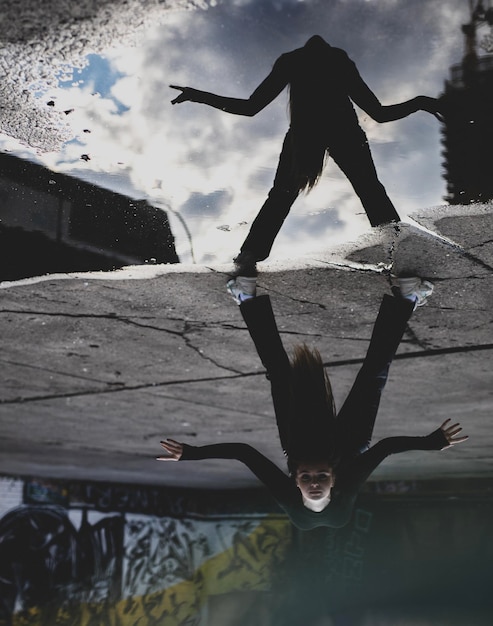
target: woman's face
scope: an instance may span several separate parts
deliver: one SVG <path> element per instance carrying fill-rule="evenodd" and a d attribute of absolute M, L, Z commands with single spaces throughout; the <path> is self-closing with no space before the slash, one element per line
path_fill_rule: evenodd
<path fill-rule="evenodd" d="M 330 497 L 330 493 L 335 481 L 332 468 L 327 463 L 300 463 L 297 468 L 295 478 L 296 484 L 302 493 L 304 498 L 313 501 L 325 499 Z"/>

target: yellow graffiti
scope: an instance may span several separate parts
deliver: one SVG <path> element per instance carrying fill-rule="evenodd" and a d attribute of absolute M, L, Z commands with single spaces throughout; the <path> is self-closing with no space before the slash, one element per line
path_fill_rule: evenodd
<path fill-rule="evenodd" d="M 190 580 L 183 581 L 161 591 L 146 595 L 102 604 L 88 603 L 72 606 L 36 608 L 16 614 L 12 622 L 12 626 L 133 626 L 191 626 L 200 624 L 200 616 L 210 597 L 234 592 L 269 591 L 273 570 L 281 565 L 291 539 L 291 526 L 287 520 L 265 518 L 250 534 L 238 530 L 234 535 L 229 548 L 205 561 L 194 571 Z"/>

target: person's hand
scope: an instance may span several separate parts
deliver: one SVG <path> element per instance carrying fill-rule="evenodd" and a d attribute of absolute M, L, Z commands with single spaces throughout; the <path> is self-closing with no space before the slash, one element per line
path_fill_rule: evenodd
<path fill-rule="evenodd" d="M 182 92 L 175 99 L 171 100 L 171 104 L 175 104 L 194 100 L 194 97 L 193 97 L 197 90 L 189 87 L 185 87 L 174 85 L 170 85 L 171 88 L 178 90 Z"/>
<path fill-rule="evenodd" d="M 463 430 L 459 423 L 456 423 L 449 426 L 450 418 L 445 420 L 440 427 L 448 443 L 448 446 L 452 446 L 462 442 L 468 439 L 468 435 L 458 436 L 456 435 Z"/>
<path fill-rule="evenodd" d="M 161 447 L 167 452 L 166 456 L 157 457 L 156 460 L 161 461 L 179 461 L 183 453 L 183 444 L 172 439 L 168 438 L 160 442 Z"/>
<path fill-rule="evenodd" d="M 441 110 L 440 101 L 436 98 L 425 96 L 418 96 L 419 106 L 420 110 L 427 112 L 435 116 L 440 122 L 444 123 L 444 118 L 443 113 Z"/>

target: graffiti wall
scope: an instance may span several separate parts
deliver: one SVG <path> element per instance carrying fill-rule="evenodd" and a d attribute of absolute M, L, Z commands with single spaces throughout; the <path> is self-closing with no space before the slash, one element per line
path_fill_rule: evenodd
<path fill-rule="evenodd" d="M 0 483 L 4 514 L 0 520 L 0 625 L 55 624 L 114 624 L 122 625 L 179 624 L 198 625 L 207 623 L 211 605 L 218 606 L 217 597 L 226 599 L 233 594 L 246 592 L 252 604 L 270 588 L 272 571 L 280 564 L 291 537 L 291 528 L 286 520 L 267 511 L 237 515 L 238 503 L 218 498 L 181 497 L 153 488 L 92 484 L 68 484 L 31 480 L 23 482 L 5 478 Z M 160 513 L 167 509 L 168 515 L 151 515 L 156 508 Z M 182 516 L 186 509 L 190 517 Z"/>
<path fill-rule="evenodd" d="M 419 607 L 418 622 L 409 617 L 408 626 L 442 624 L 490 626 L 493 606 L 489 589 L 493 574 L 493 535 L 491 531 L 493 485 L 490 480 L 465 484 L 372 483 L 360 497 L 349 525 L 339 529 L 319 528 L 309 532 L 295 531 L 262 491 L 242 492 L 179 492 L 153 487 L 0 478 L 0 626 L 9 626 L 261 626 L 295 626 L 325 623 L 335 626 L 368 626 L 377 614 L 380 625 L 397 624 L 399 615 L 413 616 Z"/>

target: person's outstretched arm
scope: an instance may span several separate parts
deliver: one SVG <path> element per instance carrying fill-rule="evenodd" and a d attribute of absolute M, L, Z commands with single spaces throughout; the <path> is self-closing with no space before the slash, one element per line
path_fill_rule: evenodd
<path fill-rule="evenodd" d="M 255 90 L 248 99 L 232 98 L 218 95 L 188 87 L 184 87 L 176 85 L 170 85 L 170 87 L 183 92 L 171 101 L 172 104 L 179 104 L 187 101 L 201 103 L 232 114 L 247 116 L 254 116 L 269 104 L 273 100 L 277 97 L 287 84 L 288 80 L 284 70 L 284 64 L 281 57 L 275 63 L 271 72 Z"/>
<path fill-rule="evenodd" d="M 383 460 L 389 455 L 411 450 L 442 450 L 462 442 L 468 439 L 467 435 L 458 435 L 463 430 L 459 423 L 449 425 L 450 419 L 446 419 L 440 427 L 427 436 L 402 436 L 390 437 L 383 439 L 378 442 L 367 451 L 360 455 L 355 462 L 354 471 L 349 480 L 355 483 L 362 484 Z"/>
<path fill-rule="evenodd" d="M 243 443 L 224 443 L 201 446 L 194 446 L 178 442 L 169 438 L 160 442 L 161 446 L 166 452 L 166 456 L 156 457 L 161 461 L 176 461 L 197 460 L 213 458 L 218 459 L 235 459 L 245 464 L 269 490 L 275 497 L 279 496 L 291 486 L 291 480 L 280 468 L 250 445 Z"/>
<path fill-rule="evenodd" d="M 433 114 L 439 121 L 443 121 L 439 99 L 421 95 L 401 103 L 390 105 L 382 105 L 376 96 L 364 81 L 360 75 L 355 65 L 348 57 L 349 67 L 348 77 L 349 95 L 352 100 L 356 104 L 376 121 L 381 123 L 398 120 L 408 116 L 418 111 L 424 111 Z"/>

